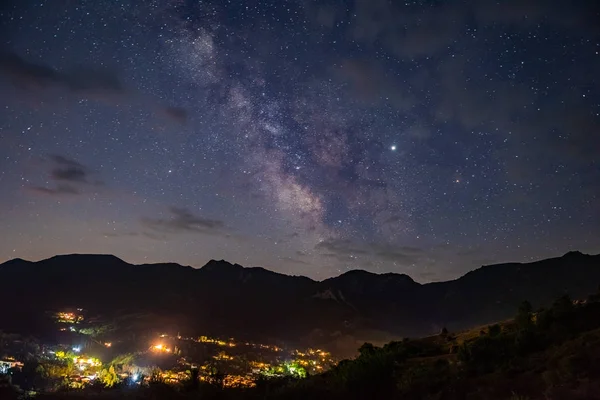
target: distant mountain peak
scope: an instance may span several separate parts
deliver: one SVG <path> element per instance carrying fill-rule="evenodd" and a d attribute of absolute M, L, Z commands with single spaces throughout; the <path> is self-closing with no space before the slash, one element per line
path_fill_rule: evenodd
<path fill-rule="evenodd" d="M 583 253 L 579 251 L 569 251 L 562 256 L 566 258 L 571 257 L 577 257 L 588 256 L 588 255 Z"/>
<path fill-rule="evenodd" d="M 5 267 L 16 265 L 28 264 L 32 264 L 33 262 L 19 258 L 16 258 L 9 260 L 4 263 L 0 264 L 0 266 L 7 266 Z"/>
<path fill-rule="evenodd" d="M 207 272 L 226 271 L 237 271 L 242 270 L 245 268 L 238 264 L 233 264 L 227 261 L 223 260 L 216 260 L 212 259 L 206 263 L 201 269 L 202 270 Z"/>
<path fill-rule="evenodd" d="M 25 263 L 32 262 L 21 258 L 15 258 L 7 261 L 6 263 L 18 263 L 25 262 Z"/>
<path fill-rule="evenodd" d="M 338 276 L 374 276 L 378 274 L 372 272 L 360 269 L 354 269 L 345 272 Z"/>
<path fill-rule="evenodd" d="M 55 255 L 47 260 L 61 260 L 65 259 L 78 260 L 89 260 L 93 259 L 97 260 L 101 260 L 104 262 L 109 262 L 107 261 L 126 263 L 125 261 L 114 255 L 110 254 L 88 254 L 72 253 L 74 254 L 69 254 Z"/>
<path fill-rule="evenodd" d="M 116 266 L 131 265 L 121 259 L 113 255 L 107 254 L 63 254 L 61 255 L 56 255 L 46 259 L 37 262 L 25 260 L 20 258 L 16 258 L 8 261 L 0 265 L 4 266 L 35 265 L 46 265 L 50 266 L 63 265 L 68 265 L 72 266 L 76 265 L 87 266 L 93 265 L 94 266 Z"/>
<path fill-rule="evenodd" d="M 380 274 L 372 272 L 359 269 L 355 269 L 346 272 L 340 275 L 336 278 L 329 278 L 332 279 L 370 279 L 389 278 L 394 279 L 400 281 L 400 280 L 405 281 L 408 283 L 416 283 L 410 276 L 406 274 L 390 273 L 382 273 Z"/>

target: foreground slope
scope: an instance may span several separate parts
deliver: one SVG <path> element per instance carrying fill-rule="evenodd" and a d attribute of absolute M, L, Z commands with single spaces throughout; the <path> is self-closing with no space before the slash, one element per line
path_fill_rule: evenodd
<path fill-rule="evenodd" d="M 394 341 L 380 347 L 365 342 L 358 350 L 358 358 L 342 361 L 327 372 L 303 378 L 293 375 L 275 377 L 267 375 L 252 388 L 225 388 L 217 373 L 201 380 L 189 370 L 188 378 L 172 385 L 155 378 L 139 385 L 126 381 L 107 384 L 99 382 L 80 390 L 58 390 L 53 393 L 44 393 L 35 397 L 43 400 L 82 399 L 92 397 L 98 399 L 166 399 L 268 399 L 272 400 L 317 399 L 339 400 L 360 399 L 395 399 L 410 400 L 433 399 L 456 400 L 539 400 L 554 399 L 587 400 L 600 398 L 600 298 L 600 293 L 595 293 L 584 302 L 573 302 L 566 294 L 555 299 L 550 307 L 533 312 L 530 303 L 522 303 L 513 319 L 467 331 L 455 333 L 444 330 L 438 335 L 423 338 Z M 0 398 L 15 399 L 22 390 L 14 386 L 18 381 L 27 384 L 16 372 L 13 385 L 0 386 Z"/>

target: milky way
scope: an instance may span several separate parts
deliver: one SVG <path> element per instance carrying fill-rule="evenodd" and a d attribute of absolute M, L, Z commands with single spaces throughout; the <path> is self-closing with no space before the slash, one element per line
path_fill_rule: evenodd
<path fill-rule="evenodd" d="M 211 258 L 321 279 L 358 268 L 376 272 L 404 272 L 421 282 L 454 278 L 485 263 L 537 260 L 573 250 L 600 253 L 600 91 L 597 73 L 600 69 L 600 14 L 593 2 L 544 1 L 394 2 L 381 0 L 315 1 L 35 1 L 2 2 L 0 32 L 0 258 L 40 259 L 59 253 L 112 253 L 134 263 L 172 261 L 200 267 Z"/>

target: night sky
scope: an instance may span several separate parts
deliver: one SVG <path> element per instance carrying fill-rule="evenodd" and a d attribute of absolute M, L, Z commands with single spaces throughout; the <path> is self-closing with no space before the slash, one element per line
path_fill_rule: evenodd
<path fill-rule="evenodd" d="M 600 7 L 595 1 L 389 1 L 379 0 L 317 1 L 60 0 L 12 0 L 0 5 L 0 261 L 18 257 L 35 260 L 65 253 L 112 253 L 132 263 L 171 261 L 199 267 L 213 258 L 321 279 L 359 268 L 375 272 L 407 273 L 419 282 L 452 279 L 484 264 L 559 256 L 570 250 L 600 253 Z"/>

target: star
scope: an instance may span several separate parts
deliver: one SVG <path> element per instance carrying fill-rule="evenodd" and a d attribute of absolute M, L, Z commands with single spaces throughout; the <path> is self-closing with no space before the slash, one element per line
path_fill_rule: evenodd
<path fill-rule="evenodd" d="M 396 151 L 397 147 L 396 145 L 393 145 L 389 148 L 393 151 Z"/>

